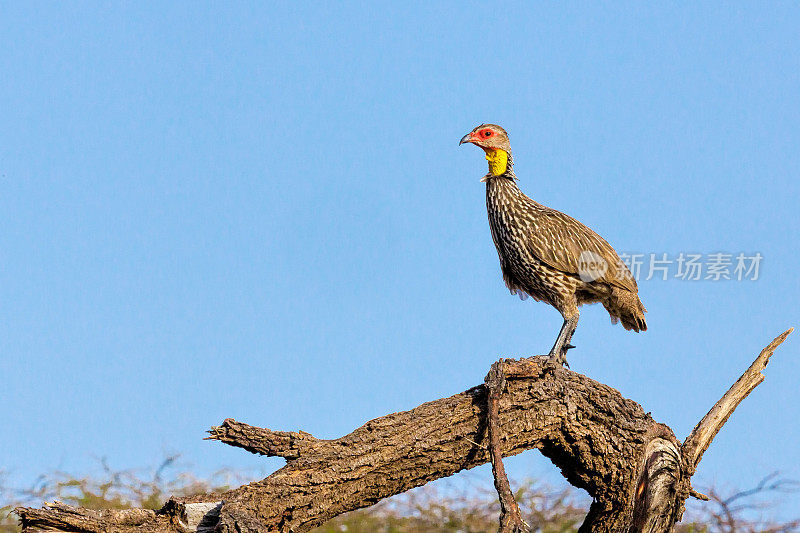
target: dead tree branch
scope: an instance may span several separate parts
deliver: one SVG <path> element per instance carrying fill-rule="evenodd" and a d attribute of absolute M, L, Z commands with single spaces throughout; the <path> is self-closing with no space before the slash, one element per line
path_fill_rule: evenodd
<path fill-rule="evenodd" d="M 792 330 L 787 331 L 771 343 L 681 445 L 668 427 L 655 421 L 638 404 L 623 397 L 618 391 L 577 373 L 551 364 L 545 357 L 502 361 L 505 389 L 479 386 L 453 396 L 429 402 L 409 411 L 391 414 L 371 421 L 346 436 L 332 440 L 319 440 L 304 432 L 283 432 L 259 428 L 227 419 L 207 437 L 256 453 L 287 458 L 287 464 L 266 478 L 221 494 L 209 494 L 181 500 L 170 499 L 161 510 L 90 511 L 53 503 L 41 509 L 17 508 L 25 533 L 37 531 L 102 532 L 127 533 L 137 531 L 167 532 L 218 531 L 223 533 L 304 532 L 340 514 L 490 461 L 490 448 L 497 452 L 496 459 L 536 448 L 550 459 L 572 485 L 586 490 L 594 499 L 580 531 L 600 532 L 669 532 L 682 515 L 685 501 L 694 492 L 689 482 L 704 452 L 736 406 L 764 377 L 760 374 L 775 349 Z M 507 512 L 513 509 L 505 493 Z"/>
<path fill-rule="evenodd" d="M 523 520 L 519 506 L 514 497 L 502 460 L 502 446 L 500 441 L 499 410 L 500 397 L 506 387 L 507 377 L 505 373 L 506 361 L 500 360 L 492 365 L 489 373 L 484 380 L 487 391 L 487 403 L 488 407 L 487 418 L 488 444 L 495 486 L 498 493 L 500 506 L 499 533 L 526 533 L 530 530 Z"/>
<path fill-rule="evenodd" d="M 690 476 L 693 475 L 704 453 L 708 448 L 716 435 L 736 408 L 766 377 L 762 374 L 775 350 L 788 336 L 794 329 L 790 328 L 776 338 L 762 350 L 754 362 L 703 418 L 697 425 L 683 443 L 683 453 Z"/>
<path fill-rule="evenodd" d="M 310 434 L 302 431 L 296 432 L 274 431 L 265 428 L 261 428 L 238 422 L 230 418 L 225 420 L 221 426 L 213 427 L 209 432 L 210 436 L 205 440 L 217 440 L 235 447 L 239 447 L 253 453 L 268 456 L 277 456 L 289 459 L 297 459 L 303 454 L 309 452 L 319 440 L 315 438 Z"/>

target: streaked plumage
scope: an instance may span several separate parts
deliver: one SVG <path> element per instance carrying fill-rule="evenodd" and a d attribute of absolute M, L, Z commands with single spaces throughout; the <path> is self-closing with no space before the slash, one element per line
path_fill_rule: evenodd
<path fill-rule="evenodd" d="M 638 297 L 636 282 L 613 248 L 599 235 L 572 217 L 536 202 L 521 192 L 517 186 L 507 134 L 501 127 L 489 123 L 477 127 L 461 140 L 484 148 L 490 161 L 490 171 L 483 179 L 486 183 L 486 202 L 492 236 L 499 256 L 504 280 L 510 291 L 523 297 L 529 296 L 554 306 L 564 316 L 564 323 L 550 355 L 559 362 L 566 363 L 566 353 L 579 316 L 578 305 L 600 301 L 609 313 L 614 323 L 621 321 L 626 330 L 646 331 L 645 309 Z M 503 166 L 492 165 L 498 149 L 507 153 L 507 164 Z M 596 261 L 596 269 L 587 259 Z M 603 272 L 602 264 L 608 266 Z"/>

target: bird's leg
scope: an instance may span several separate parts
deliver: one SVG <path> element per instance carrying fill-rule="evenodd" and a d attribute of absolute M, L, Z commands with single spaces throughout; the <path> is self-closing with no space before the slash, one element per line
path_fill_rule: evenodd
<path fill-rule="evenodd" d="M 555 362 L 569 367 L 566 358 L 566 354 L 567 350 L 574 347 L 570 343 L 573 334 L 574 334 L 580 316 L 576 314 L 570 317 L 565 318 L 558 336 L 549 354 L 549 358 Z"/>

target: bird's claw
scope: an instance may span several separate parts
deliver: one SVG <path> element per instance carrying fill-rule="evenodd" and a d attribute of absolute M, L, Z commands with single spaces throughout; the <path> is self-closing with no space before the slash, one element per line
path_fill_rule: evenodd
<path fill-rule="evenodd" d="M 566 350 L 569 348 L 566 348 L 557 352 L 559 353 L 549 352 L 548 356 L 550 360 L 558 365 L 564 366 L 570 368 L 566 358 Z"/>

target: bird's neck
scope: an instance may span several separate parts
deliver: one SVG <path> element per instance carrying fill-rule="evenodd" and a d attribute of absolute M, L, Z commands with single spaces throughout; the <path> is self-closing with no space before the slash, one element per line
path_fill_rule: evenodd
<path fill-rule="evenodd" d="M 490 173 L 494 176 L 500 176 L 506 173 L 508 169 L 509 154 L 504 150 L 487 148 L 485 151 Z"/>
<path fill-rule="evenodd" d="M 488 162 L 489 172 L 481 181 L 487 181 L 493 178 L 509 178 L 513 180 L 516 178 L 513 172 L 513 161 L 510 153 L 502 149 L 484 148 L 486 154 L 486 158 Z"/>
<path fill-rule="evenodd" d="M 515 203 L 517 198 L 522 194 L 516 183 L 516 177 L 512 175 L 496 176 L 487 175 L 485 179 L 487 187 L 487 194 L 497 199 L 505 198 L 504 203 L 511 204 Z"/>

